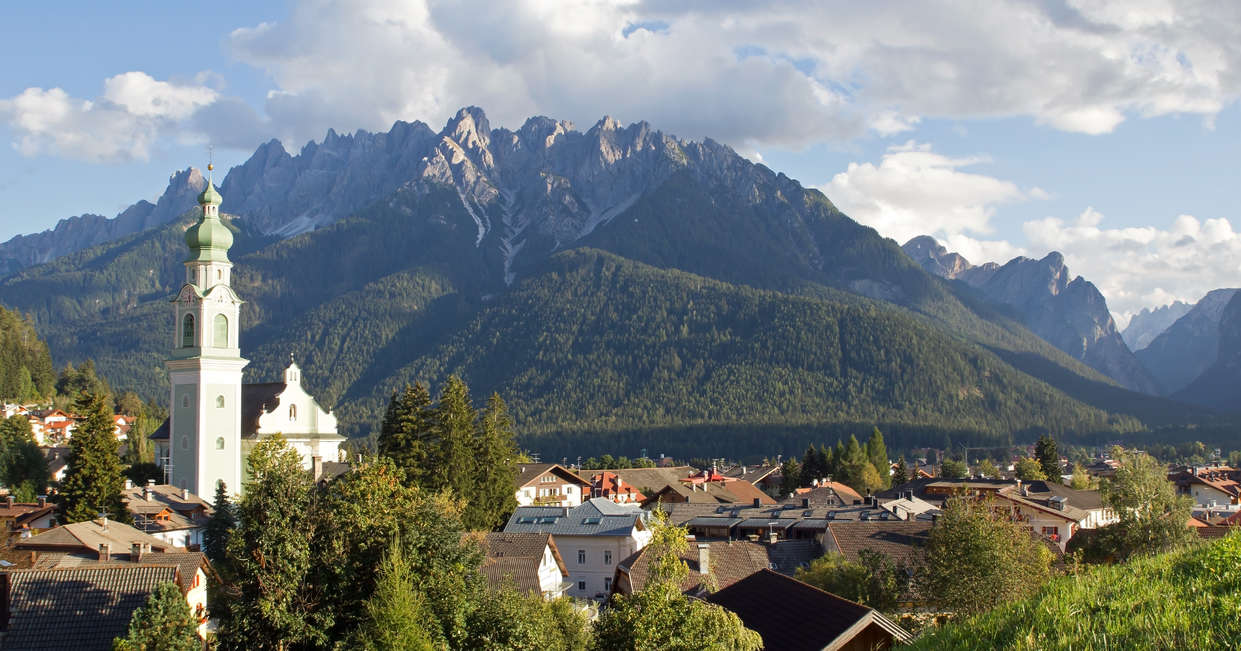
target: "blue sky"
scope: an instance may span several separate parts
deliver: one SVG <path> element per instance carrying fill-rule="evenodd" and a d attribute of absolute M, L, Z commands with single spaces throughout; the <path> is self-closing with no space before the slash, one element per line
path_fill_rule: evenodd
<path fill-rule="evenodd" d="M 460 2 L 306 0 L 301 2 L 126 3 L 123 10 L 88 2 L 59 3 L 54 12 L 31 2 L 8 7 L 6 23 L 20 26 L 0 42 L 0 57 L 9 64 L 0 84 L 0 239 L 52 227 L 59 218 L 90 212 L 111 216 L 140 198 L 155 199 L 174 170 L 205 164 L 207 142 L 215 144 L 218 170 L 242 162 L 260 142 L 276 137 L 293 151 L 326 131 L 385 130 L 394 119 L 423 120 L 436 129 L 462 105 L 479 104 L 497 126 L 517 127 L 528 115 L 545 114 L 587 127 L 607 113 L 625 122 L 643 120 L 685 138 L 712 137 L 825 193 L 851 216 L 900 241 L 927 232 L 977 263 L 1062 250 L 1071 269 L 1098 284 L 1120 322 L 1140 308 L 1196 298 L 1214 287 L 1241 285 L 1241 238 L 1233 232 L 1241 92 L 1241 16 L 1232 4 L 1163 0 L 1106 3 L 1093 0 L 996 0 L 985 2 L 858 3 L 604 2 Z"/>

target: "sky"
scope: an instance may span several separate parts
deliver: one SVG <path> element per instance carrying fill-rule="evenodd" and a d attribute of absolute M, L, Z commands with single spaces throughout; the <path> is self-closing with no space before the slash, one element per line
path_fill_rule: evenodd
<path fill-rule="evenodd" d="M 386 131 L 395 120 L 421 120 L 438 130 L 461 106 L 480 105 L 493 126 L 517 127 L 532 114 L 570 120 L 584 130 L 607 114 L 625 123 L 642 120 L 684 139 L 714 138 L 752 159 L 822 191 L 851 217 L 900 242 L 927 233 L 976 264 L 1061 251 L 1070 269 L 1098 285 L 1120 327 L 1137 311 L 1179 300 L 1193 302 L 1213 288 L 1241 286 L 1241 236 L 1235 230 L 1241 132 L 1241 2 L 1056 0 L 754 2 L 733 0 L 509 0 L 505 2 L 405 0 L 225 2 L 164 2 L 17 4 L 6 8 L 7 35 L 0 43 L 6 74 L 0 77 L 0 240 L 52 227 L 59 219 L 88 212 L 112 216 L 139 199 L 156 199 L 175 170 L 204 166 L 211 144 L 219 175 L 274 137 L 294 152 L 327 132 Z"/>

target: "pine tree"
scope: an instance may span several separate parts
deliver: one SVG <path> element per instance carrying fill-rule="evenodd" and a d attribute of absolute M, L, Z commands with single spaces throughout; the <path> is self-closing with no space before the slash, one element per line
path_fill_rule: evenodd
<path fill-rule="evenodd" d="M 175 583 L 169 581 L 158 584 L 152 592 L 144 606 L 135 610 L 131 618 L 127 635 L 114 641 L 113 651 L 196 651 L 201 648 L 202 642 L 197 633 L 199 623 L 191 611 L 184 595 Z"/>
<path fill-rule="evenodd" d="M 45 493 L 49 480 L 49 473 L 46 461 L 34 439 L 29 421 L 25 416 L 16 415 L 0 422 L 0 482 L 10 489 L 10 493 L 20 502 L 32 502 L 37 495 Z"/>
<path fill-rule="evenodd" d="M 1039 463 L 1046 478 L 1058 481 L 1063 473 L 1056 442 L 1048 435 L 1044 434 L 1038 440 L 1035 447 L 1036 453 L 1036 458 Z"/>
<path fill-rule="evenodd" d="M 351 648 L 390 651 L 429 651 L 434 648 L 432 637 L 425 625 L 434 615 L 429 612 L 425 598 L 414 588 L 414 569 L 409 561 L 400 540 L 390 543 L 377 569 L 374 590 L 363 605 L 362 621 L 352 636 Z"/>
<path fill-rule="evenodd" d="M 785 497 L 793 494 L 797 487 L 801 486 L 801 469 L 795 459 L 790 458 L 782 463 L 781 470 L 782 477 L 780 491 L 780 496 Z"/>
<path fill-rule="evenodd" d="M 109 400 L 103 394 L 87 392 L 81 395 L 76 406 L 77 413 L 84 417 L 75 429 L 70 442 L 70 452 L 67 460 L 68 466 L 60 491 L 61 508 L 67 522 L 79 522 L 96 518 L 101 512 L 121 522 L 129 518 L 122 500 L 124 478 Z"/>
<path fill-rule="evenodd" d="M 814 445 L 810 444 L 802 458 L 801 466 L 800 481 L 803 486 L 810 486 L 813 480 L 819 478 L 819 475 L 821 466 L 818 453 Z"/>
<path fill-rule="evenodd" d="M 213 512 L 205 527 L 203 534 L 203 550 L 209 559 L 218 569 L 222 569 L 227 560 L 227 547 L 229 535 L 236 526 L 235 508 L 230 499 L 225 482 L 220 482 L 217 486 L 213 506 Z"/>
<path fill-rule="evenodd" d="M 820 466 L 818 469 L 820 478 L 833 477 L 839 470 L 839 461 L 832 449 L 824 444 L 820 446 L 819 450 Z"/>
<path fill-rule="evenodd" d="M 877 472 L 881 481 L 881 488 L 887 488 L 890 484 L 890 464 L 886 447 L 883 436 L 879 429 L 875 426 L 866 446 L 866 454 L 871 464 Z"/>
<path fill-rule="evenodd" d="M 238 526 L 229 537 L 227 544 L 227 566 L 232 576 L 223 599 L 217 600 L 221 618 L 220 640 L 226 648 L 285 649 L 311 645 L 323 638 L 323 627 L 311 619 L 310 613 L 317 596 L 306 580 L 312 561 L 310 550 L 311 519 L 309 514 L 312 483 L 309 473 L 303 469 L 300 455 L 278 434 L 257 443 L 246 460 L 251 480 L 237 506 Z"/>
<path fill-rule="evenodd" d="M 429 471 L 429 480 L 423 484 L 424 488 L 431 490 L 451 489 L 460 498 L 471 499 L 471 491 L 475 484 L 474 474 L 477 468 L 473 440 L 476 429 L 477 413 L 471 402 L 468 386 L 459 377 L 451 376 L 446 383 L 439 397 L 434 413 L 438 442 Z"/>
<path fill-rule="evenodd" d="M 378 440 L 378 453 L 391 459 L 404 470 L 408 481 L 417 486 L 430 470 L 430 463 L 436 446 L 434 420 L 429 391 L 421 382 L 415 384 L 393 394 L 386 411 Z"/>
<path fill-rule="evenodd" d="M 903 454 L 901 455 L 898 460 L 897 466 L 892 477 L 893 485 L 898 486 L 911 480 L 910 469 Z"/>
<path fill-rule="evenodd" d="M 498 394 L 493 393 L 482 413 L 479 421 L 474 454 L 477 470 L 474 474 L 475 485 L 468 498 L 463 520 L 466 528 L 488 530 L 503 524 L 516 507 L 516 470 L 515 461 L 517 454 L 513 424 L 505 403 Z"/>

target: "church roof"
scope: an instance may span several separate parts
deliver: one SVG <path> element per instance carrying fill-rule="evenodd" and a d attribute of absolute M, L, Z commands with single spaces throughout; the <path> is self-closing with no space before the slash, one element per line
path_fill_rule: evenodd
<path fill-rule="evenodd" d="M 268 382 L 270 383 L 243 384 L 242 388 L 241 415 L 241 434 L 243 438 L 254 438 L 259 428 L 259 420 L 262 415 L 274 411 L 279 403 L 279 397 L 287 387 L 286 382 Z"/>

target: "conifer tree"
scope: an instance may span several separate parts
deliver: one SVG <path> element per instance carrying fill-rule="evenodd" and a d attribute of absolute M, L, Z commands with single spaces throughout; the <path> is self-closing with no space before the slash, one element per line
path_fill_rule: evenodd
<path fill-rule="evenodd" d="M 887 488 L 890 484 L 890 464 L 886 447 L 883 436 L 876 426 L 867 442 L 866 453 L 871 464 L 877 472 L 881 482 L 880 488 Z"/>
<path fill-rule="evenodd" d="M 438 444 L 429 473 L 429 480 L 423 484 L 424 488 L 431 490 L 451 489 L 458 497 L 469 499 L 471 491 L 475 484 L 476 463 L 473 440 L 475 433 L 477 413 L 471 402 L 467 385 L 459 377 L 451 376 L 445 384 L 434 410 L 435 424 L 438 436 Z"/>
<path fill-rule="evenodd" d="M 34 439 L 29 421 L 25 416 L 16 415 L 0 422 L 0 481 L 6 486 L 19 502 L 32 502 L 36 496 L 45 492 L 49 481 L 49 473 L 47 463 Z"/>
<path fill-rule="evenodd" d="M 504 402 L 498 394 L 493 393 L 479 418 L 478 433 L 475 442 L 474 458 L 477 465 L 474 488 L 469 496 L 463 517 L 466 528 L 488 530 L 503 524 L 516 507 L 516 465 L 517 450 L 512 420 Z"/>
<path fill-rule="evenodd" d="M 76 410 L 83 419 L 74 430 L 69 446 L 68 467 L 61 487 L 60 496 L 62 512 L 68 522 L 79 522 L 96 518 L 101 512 L 118 521 L 128 520 L 128 514 L 122 500 L 124 478 L 109 400 L 103 394 L 87 392 L 82 394 L 76 405 Z"/>
<path fill-rule="evenodd" d="M 1036 453 L 1036 458 L 1042 469 L 1042 471 L 1046 478 L 1058 481 L 1063 473 L 1063 469 L 1060 463 L 1060 459 L 1055 440 L 1048 435 L 1044 434 L 1038 440 L 1035 447 Z"/>
<path fill-rule="evenodd" d="M 782 477 L 780 491 L 780 496 L 785 497 L 794 493 L 797 487 L 801 486 L 801 469 L 795 459 L 790 458 L 782 463 L 781 470 Z"/>
<path fill-rule="evenodd" d="M 247 460 L 251 480 L 237 506 L 239 525 L 229 537 L 227 544 L 227 565 L 232 577 L 218 602 L 221 618 L 220 639 L 225 648 L 282 649 L 306 646 L 322 641 L 324 629 L 309 616 L 317 597 L 306 581 L 312 562 L 310 547 L 311 522 L 309 511 L 312 482 L 309 473 L 303 469 L 300 455 L 278 434 L 256 443 Z"/>
<path fill-rule="evenodd" d="M 203 534 L 203 550 L 209 559 L 218 569 L 222 569 L 227 559 L 227 544 L 230 533 L 236 526 L 235 508 L 230 499 L 225 482 L 220 482 L 217 486 L 213 506 L 213 512 L 205 527 Z"/>
<path fill-rule="evenodd" d="M 820 445 L 819 454 L 820 461 L 819 474 L 819 478 L 833 477 L 839 470 L 839 460 L 835 455 L 832 449 L 825 445 Z"/>
<path fill-rule="evenodd" d="M 803 456 L 801 466 L 800 481 L 803 486 L 810 486 L 813 480 L 818 478 L 821 466 L 818 453 L 814 445 L 810 444 Z"/>
<path fill-rule="evenodd" d="M 424 625 L 433 619 L 423 595 L 414 588 L 415 572 L 399 539 L 388 545 L 387 550 L 377 568 L 374 590 L 362 606 L 362 621 L 352 636 L 351 648 L 381 651 L 429 651 L 435 648 L 431 634 Z"/>
<path fill-rule="evenodd" d="M 912 480 L 909 467 L 903 454 L 901 455 L 898 460 L 897 466 L 892 477 L 892 481 L 893 485 L 898 486 Z"/>
<path fill-rule="evenodd" d="M 198 621 L 191 612 L 188 604 L 180 589 L 175 583 L 169 581 L 158 584 L 152 592 L 144 606 L 135 610 L 131 618 L 127 635 L 114 641 L 113 651 L 196 651 L 202 647 L 202 642 L 197 633 Z"/>
<path fill-rule="evenodd" d="M 429 392 L 426 386 L 419 382 L 393 394 L 386 411 L 378 441 L 379 454 L 391 459 L 404 470 L 408 481 L 417 485 L 430 470 L 429 463 L 434 454 L 436 444 L 435 439 L 434 415 Z"/>

